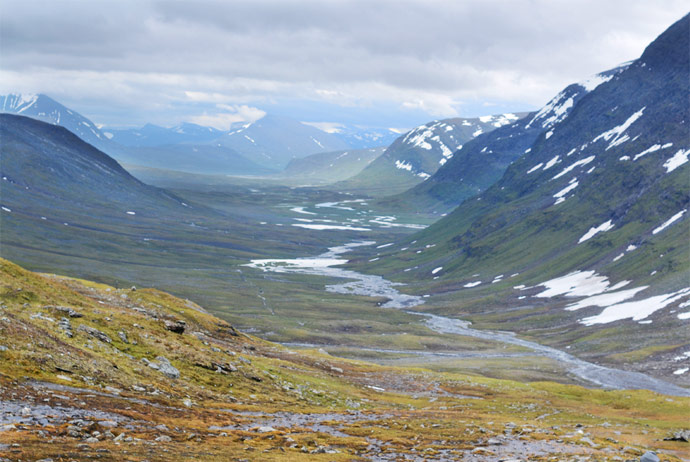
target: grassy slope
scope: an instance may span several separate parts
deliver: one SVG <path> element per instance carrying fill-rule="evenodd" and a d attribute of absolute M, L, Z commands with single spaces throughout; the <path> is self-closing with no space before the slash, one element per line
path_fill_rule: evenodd
<path fill-rule="evenodd" d="M 12 413 L 3 417 L 10 425 L 0 427 L 0 457 L 31 459 L 50 457 L 121 459 L 124 453 L 131 460 L 231 460 L 248 457 L 254 460 L 299 460 L 311 451 L 310 460 L 339 461 L 380 459 L 384 453 L 393 458 L 422 451 L 426 459 L 458 460 L 473 450 L 483 458 L 492 453 L 506 457 L 547 447 L 547 452 L 574 460 L 583 454 L 600 460 L 633 456 L 650 447 L 658 450 L 663 460 L 675 461 L 688 456 L 687 443 L 661 440 L 687 423 L 690 399 L 665 397 L 646 392 L 605 392 L 549 383 L 524 384 L 413 369 L 383 367 L 325 356 L 317 352 L 295 352 L 236 332 L 230 325 L 204 312 L 195 304 L 155 290 L 122 290 L 86 281 L 31 273 L 3 259 L 0 265 L 0 343 L 8 349 L 0 352 L 0 405 L 17 403 L 31 410 L 41 405 L 59 406 L 66 412 L 104 411 L 134 421 L 128 429 L 124 422 L 111 429 L 94 417 L 78 428 L 53 415 L 45 427 L 31 422 L 12 425 Z M 170 379 L 145 365 L 143 358 L 153 361 L 164 355 L 180 373 L 180 379 Z M 53 307 L 67 306 L 84 316 L 71 318 L 73 338 L 51 321 L 65 315 Z M 319 432 L 298 421 L 300 417 L 312 417 L 327 413 Z M 177 334 L 164 329 L 164 321 L 186 321 L 185 333 Z M 81 324 L 101 331 L 112 340 L 106 343 L 78 329 Z M 97 442 L 85 441 L 87 432 L 99 431 Z M 501 445 L 486 447 L 489 437 L 501 438 Z M 49 384 L 70 387 L 49 391 Z M 260 425 L 272 425 L 272 429 L 260 430 Z M 546 454 L 529 459 L 546 460 Z M 127 343 L 117 333 L 126 332 Z M 215 372 L 219 364 L 227 373 Z M 211 426 L 231 427 L 212 431 Z M 246 411 L 259 412 L 265 419 Z"/>

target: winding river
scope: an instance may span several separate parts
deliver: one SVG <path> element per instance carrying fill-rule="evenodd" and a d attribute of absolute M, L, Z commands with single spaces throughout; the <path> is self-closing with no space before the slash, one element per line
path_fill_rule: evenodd
<path fill-rule="evenodd" d="M 509 332 L 472 329 L 468 321 L 412 311 L 413 307 L 423 304 L 425 300 L 421 297 L 401 293 L 395 288 L 404 284 L 391 282 L 377 275 L 369 275 L 338 267 L 349 261 L 338 257 L 356 247 L 376 244 L 372 241 L 360 241 L 330 248 L 327 252 L 317 256 L 293 259 L 268 259 L 252 260 L 247 266 L 267 272 L 286 273 L 296 273 L 345 279 L 349 282 L 325 285 L 325 290 L 333 293 L 358 295 L 387 298 L 382 308 L 402 309 L 408 313 L 422 317 L 427 327 L 438 333 L 468 336 L 490 341 L 520 346 L 531 350 L 536 354 L 558 361 L 571 373 L 597 386 L 613 389 L 645 389 L 669 395 L 682 396 L 690 396 L 690 390 L 672 384 L 641 373 L 625 371 L 601 366 L 582 360 L 560 350 L 522 339 Z"/>

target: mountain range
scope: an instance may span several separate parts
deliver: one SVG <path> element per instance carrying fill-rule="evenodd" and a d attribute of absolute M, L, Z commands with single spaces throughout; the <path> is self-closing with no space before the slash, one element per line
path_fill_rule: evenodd
<path fill-rule="evenodd" d="M 673 345 L 690 341 L 686 324 L 690 293 L 690 231 L 687 211 L 690 206 L 690 139 L 688 135 L 689 45 L 690 16 L 684 17 L 651 43 L 638 60 L 600 76 L 598 84 L 584 93 L 584 85 L 570 86 L 537 114 L 474 140 L 425 183 L 407 194 L 416 195 L 429 194 L 461 201 L 457 209 L 425 230 L 379 253 L 375 271 L 417 285 L 425 278 L 424 290 L 442 294 L 435 309 L 469 318 L 480 325 L 535 333 L 543 340 L 562 347 L 576 342 L 577 348 L 591 355 L 606 355 L 625 342 L 623 336 L 634 336 L 640 349 Z M 477 195 L 449 193 L 471 173 L 463 170 L 471 158 L 486 159 L 507 153 L 516 155 L 499 180 Z"/>
<path fill-rule="evenodd" d="M 284 297 L 285 280 L 245 274 L 247 260 L 281 251 L 284 256 L 333 245 L 336 239 L 385 238 L 391 242 L 356 250 L 351 268 L 408 285 L 403 289 L 425 301 L 416 311 L 470 321 L 478 328 L 509 330 L 595 361 L 612 362 L 642 357 L 629 368 L 644 368 L 660 358 L 669 360 L 657 372 L 670 377 L 672 359 L 690 344 L 686 322 L 690 317 L 690 239 L 688 213 L 690 206 L 690 148 L 688 122 L 690 16 L 684 17 L 652 42 L 638 59 L 566 88 L 541 109 L 532 114 L 487 118 L 481 131 L 467 119 L 430 122 L 401 136 L 378 158 L 375 152 L 348 165 L 362 173 L 322 190 L 302 188 L 183 191 L 196 201 L 140 183 L 105 154 L 64 129 L 16 115 L 2 115 L 2 173 L 3 245 L 27 263 L 60 268 L 63 246 L 97 254 L 113 243 L 82 236 L 114 225 L 117 237 L 140 244 L 124 258 L 116 258 L 121 248 L 108 248 L 109 263 L 130 280 L 156 278 L 138 266 L 176 272 L 172 290 L 204 292 L 227 317 L 258 302 L 265 313 L 276 313 L 266 292 L 270 291 L 283 303 L 315 308 L 319 315 L 342 313 L 341 306 L 378 307 L 364 296 L 351 306 L 339 299 L 332 305 L 295 283 L 307 280 L 308 272 L 290 281 L 291 297 Z M 284 150 L 270 159 L 288 164 L 295 173 L 325 172 L 334 161 L 351 162 L 355 152 L 348 149 L 291 160 L 291 147 L 326 146 L 329 136 L 291 138 L 284 127 L 304 128 L 269 116 L 213 140 L 227 150 L 250 149 L 270 166 L 266 146 L 285 135 Z M 450 212 L 427 228 L 413 224 L 405 237 L 366 224 L 406 225 L 380 211 L 381 204 L 398 209 Z M 418 185 L 399 195 L 368 202 L 372 198 L 338 194 L 336 188 L 352 193 L 358 182 L 370 194 L 404 188 L 405 180 Z M 14 112 L 48 114 L 35 99 L 4 99 Z M 220 301 L 232 279 L 243 303 L 235 307 Z M 320 340 L 327 336 L 296 325 L 290 327 L 292 335 Z M 66 231 L 69 215 L 85 219 L 78 235 Z M 42 258 L 42 245 L 49 246 L 57 264 Z M 88 128 L 95 141 L 108 146 L 111 140 Z M 323 325 L 347 332 L 351 328 L 328 319 Z M 261 143 L 252 138 L 261 131 L 274 133 Z M 138 251 L 150 245 L 151 234 L 157 246 L 143 256 Z M 66 123 L 64 111 L 51 115 Z M 184 222 L 184 231 L 167 231 Z M 196 143 L 178 145 L 194 150 Z M 303 124 L 307 134 L 317 129 Z M 53 210 L 60 220 L 46 217 Z M 32 235 L 31 247 L 22 240 Z"/>
<path fill-rule="evenodd" d="M 381 156 L 352 178 L 335 185 L 336 189 L 354 191 L 377 196 L 388 195 L 402 192 L 428 179 L 440 168 L 449 161 L 464 144 L 483 133 L 487 133 L 524 117 L 526 113 L 510 114 L 511 113 L 475 118 L 455 118 L 429 122 L 413 129 L 398 137 Z"/>
<path fill-rule="evenodd" d="M 255 122 L 239 125 L 228 131 L 187 123 L 170 128 L 148 124 L 138 129 L 101 129 L 85 117 L 45 95 L 31 95 L 11 94 L 0 97 L 0 112 L 22 115 L 65 127 L 85 141 L 124 163 L 146 167 L 171 169 L 190 173 L 238 175 L 265 174 L 282 170 L 291 160 L 318 153 L 377 147 L 388 141 L 392 132 L 343 126 L 339 130 L 339 134 L 327 133 L 313 126 L 285 117 L 267 115 Z"/>

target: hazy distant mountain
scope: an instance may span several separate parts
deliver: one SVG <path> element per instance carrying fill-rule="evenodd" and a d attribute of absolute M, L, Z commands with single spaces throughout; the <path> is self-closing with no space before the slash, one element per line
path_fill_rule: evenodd
<path fill-rule="evenodd" d="M 279 176 L 296 180 L 313 182 L 315 184 L 326 184 L 344 180 L 353 176 L 360 172 L 384 152 L 384 147 L 360 149 L 313 154 L 309 156 L 292 160 Z"/>
<path fill-rule="evenodd" d="M 218 138 L 214 143 L 230 148 L 255 163 L 269 168 L 276 169 L 284 168 L 292 159 L 304 157 L 316 153 L 349 149 L 349 145 L 339 137 L 292 119 L 268 114 L 255 122 L 246 124 L 234 129 Z"/>
<path fill-rule="evenodd" d="M 210 142 L 226 132 L 210 127 L 206 127 L 190 123 L 184 123 L 171 128 L 166 128 L 151 124 L 147 124 L 141 128 L 123 129 L 105 129 L 104 133 L 111 138 L 111 140 L 124 146 L 133 147 L 144 147 L 159 146 L 179 144 L 198 144 Z"/>
<path fill-rule="evenodd" d="M 269 173 L 275 173 L 278 169 L 271 169 L 257 164 L 237 153 L 234 149 L 216 144 L 174 144 L 170 145 L 143 147 L 131 147 L 117 150 L 116 156 L 118 160 L 128 165 L 165 169 L 191 173 L 221 175 L 261 175 Z"/>
<path fill-rule="evenodd" d="M 11 113 L 33 118 L 55 125 L 61 125 L 88 143 L 101 148 L 111 147 L 108 137 L 91 121 L 77 112 L 66 107 L 44 94 L 10 94 L 0 97 L 0 111 L 4 113 Z"/>
<path fill-rule="evenodd" d="M 365 149 L 384 146 L 388 146 L 400 135 L 401 130 L 389 128 L 376 128 L 354 125 L 349 125 L 337 123 L 317 123 L 303 122 L 307 125 L 313 126 L 321 130 L 334 135 L 346 142 L 352 149 Z"/>
<path fill-rule="evenodd" d="M 458 149 L 473 138 L 520 119 L 525 113 L 518 114 L 506 114 L 476 118 L 455 118 L 430 122 L 420 126 L 398 137 L 378 159 L 356 176 L 338 186 L 345 190 L 356 190 L 374 195 L 388 195 L 402 192 L 427 179 L 452 158 Z"/>

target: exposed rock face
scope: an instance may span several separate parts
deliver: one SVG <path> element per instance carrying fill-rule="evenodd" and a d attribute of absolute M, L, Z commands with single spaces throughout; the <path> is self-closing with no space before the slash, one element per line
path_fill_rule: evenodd
<path fill-rule="evenodd" d="M 157 362 L 148 362 L 148 366 L 160 372 L 166 376 L 172 379 L 176 379 L 180 377 L 180 372 L 172 365 L 168 359 L 162 356 L 158 356 L 156 359 Z"/>
<path fill-rule="evenodd" d="M 642 455 L 641 459 L 640 457 L 640 462 L 658 462 L 660 461 L 659 457 L 653 452 L 649 451 Z"/>
<path fill-rule="evenodd" d="M 170 321 L 166 320 L 164 323 L 166 329 L 169 331 L 180 334 L 184 333 L 186 326 L 186 325 L 185 321 L 178 320 L 176 321 Z"/>
<path fill-rule="evenodd" d="M 81 324 L 78 328 L 77 331 L 83 332 L 105 343 L 113 343 L 110 337 L 97 329 Z"/>

